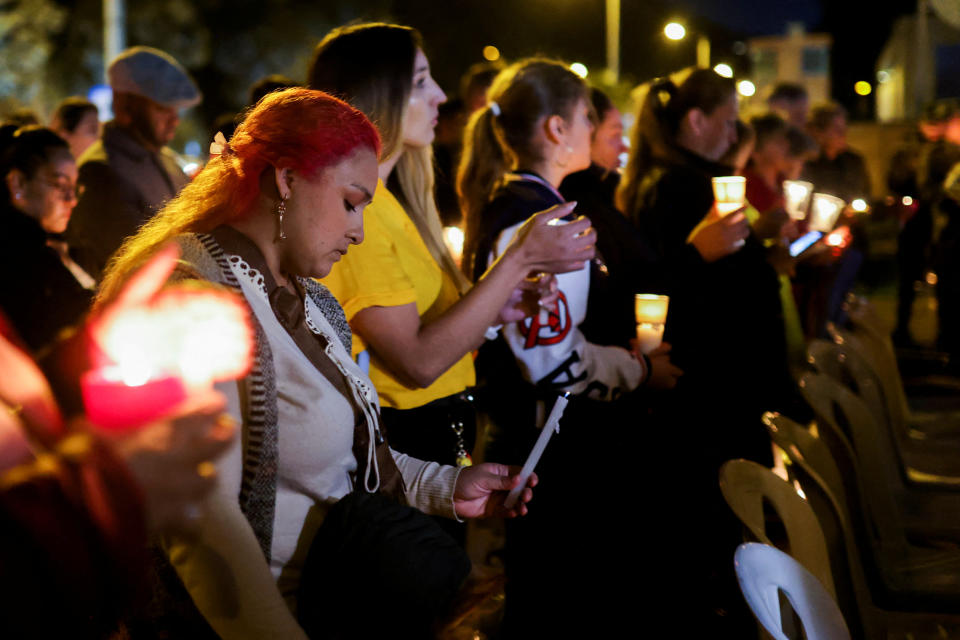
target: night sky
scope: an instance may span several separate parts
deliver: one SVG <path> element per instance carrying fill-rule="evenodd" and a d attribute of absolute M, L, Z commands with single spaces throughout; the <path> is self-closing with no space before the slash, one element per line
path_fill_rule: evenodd
<path fill-rule="evenodd" d="M 785 34 L 788 22 L 803 22 L 808 32 L 827 32 L 833 34 L 832 73 L 835 98 L 847 103 L 854 99 L 853 84 L 858 80 L 875 81 L 874 65 L 896 18 L 915 11 L 916 0 L 896 0 L 873 4 L 867 12 L 862 3 L 820 0 L 622 0 L 622 73 L 639 82 L 691 64 L 695 58 L 693 41 L 672 44 L 662 36 L 662 26 L 671 19 L 681 19 L 691 28 L 710 34 L 714 62 L 726 61 L 743 72 L 748 68 L 748 60 L 733 53 L 733 43 L 753 36 Z M 423 32 L 439 82 L 453 90 L 460 72 L 473 62 L 481 60 L 480 52 L 485 44 L 494 44 L 509 58 L 540 53 L 576 60 L 597 68 L 604 66 L 604 0 L 527 0 L 512 2 L 404 0 L 394 3 L 394 17 L 419 28 Z"/>

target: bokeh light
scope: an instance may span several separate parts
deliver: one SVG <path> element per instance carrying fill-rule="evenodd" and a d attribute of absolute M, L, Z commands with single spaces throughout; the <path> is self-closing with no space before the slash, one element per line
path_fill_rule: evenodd
<path fill-rule="evenodd" d="M 488 45 L 483 48 L 483 57 L 487 60 L 492 62 L 499 60 L 501 54 L 499 50 L 496 46 Z"/>
<path fill-rule="evenodd" d="M 756 92 L 756 87 L 751 81 L 747 80 L 741 80 L 737 85 L 737 90 L 739 94 L 745 97 L 749 97 L 753 96 Z"/>
<path fill-rule="evenodd" d="M 686 34 L 686 30 L 684 26 L 676 22 L 671 22 L 666 25 L 664 29 L 664 33 L 667 38 L 673 40 L 680 40 L 684 38 Z"/>
<path fill-rule="evenodd" d="M 733 70 L 730 65 L 724 63 L 720 63 L 714 67 L 714 71 L 719 75 L 723 77 L 729 78 L 733 78 Z"/>

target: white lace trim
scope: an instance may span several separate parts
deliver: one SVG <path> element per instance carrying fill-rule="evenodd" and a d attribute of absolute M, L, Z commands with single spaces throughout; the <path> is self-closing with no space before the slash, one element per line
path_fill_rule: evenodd
<path fill-rule="evenodd" d="M 358 389 L 368 404 L 373 403 L 374 393 L 373 388 L 368 383 L 345 368 L 337 356 L 333 353 L 335 341 L 340 342 L 337 338 L 321 328 L 326 323 L 318 323 L 314 318 L 314 313 L 321 313 L 309 296 L 304 296 L 304 316 L 306 325 L 313 334 L 323 336 L 327 344 L 326 349 L 327 354 L 340 370 Z M 269 298 L 266 290 L 264 277 L 257 269 L 252 267 L 238 255 L 226 254 L 228 262 L 236 277 L 248 283 L 261 294 L 269 306 Z"/>
<path fill-rule="evenodd" d="M 373 388 L 362 379 L 350 371 L 341 363 L 339 358 L 334 353 L 335 349 L 334 342 L 335 338 L 322 329 L 313 319 L 314 308 L 318 314 L 320 313 L 312 299 L 308 296 L 305 296 L 304 301 L 305 323 L 313 334 L 325 337 L 326 345 L 325 351 L 341 372 L 344 375 L 361 391 L 363 399 L 369 403 L 373 403 Z"/>
<path fill-rule="evenodd" d="M 263 298 L 269 302 L 263 275 L 256 269 L 252 267 L 244 260 L 240 256 L 233 254 L 227 254 L 227 260 L 238 279 L 242 279 L 250 284 L 262 294 Z"/>

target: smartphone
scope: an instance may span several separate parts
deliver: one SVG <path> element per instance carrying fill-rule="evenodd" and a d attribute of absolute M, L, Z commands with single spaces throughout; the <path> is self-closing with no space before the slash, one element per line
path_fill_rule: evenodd
<path fill-rule="evenodd" d="M 815 244 L 823 235 L 823 233 L 819 231 L 810 231 L 791 243 L 789 247 L 789 252 L 792 257 L 797 257 Z"/>

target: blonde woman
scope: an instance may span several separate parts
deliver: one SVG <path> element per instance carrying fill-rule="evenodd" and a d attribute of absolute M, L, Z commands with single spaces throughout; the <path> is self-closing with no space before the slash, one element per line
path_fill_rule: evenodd
<path fill-rule="evenodd" d="M 421 458 L 454 464 L 468 464 L 475 422 L 470 389 L 476 383 L 472 354 L 499 325 L 524 317 L 519 288 L 530 272 L 557 272 L 579 269 L 593 256 L 595 238 L 585 217 L 566 227 L 547 226 L 548 221 L 570 214 L 573 205 L 560 206 L 533 216 L 501 259 L 471 286 L 445 247 L 433 194 L 432 144 L 439 105 L 447 99 L 432 77 L 419 34 L 410 27 L 373 23 L 342 27 L 328 34 L 317 46 L 309 75 L 310 88 L 325 90 L 352 103 L 378 125 L 384 145 L 379 168 L 380 184 L 365 216 L 365 241 L 338 264 L 324 281 L 343 306 L 355 335 L 354 354 L 367 350 L 370 355 L 370 375 L 381 397 L 383 419 L 395 448 Z"/>

